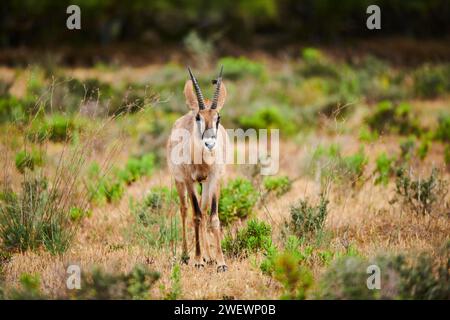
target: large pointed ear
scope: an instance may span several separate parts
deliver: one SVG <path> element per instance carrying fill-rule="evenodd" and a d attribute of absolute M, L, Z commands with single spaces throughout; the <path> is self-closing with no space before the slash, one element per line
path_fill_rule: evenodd
<path fill-rule="evenodd" d="M 227 92 L 226 87 L 223 81 L 222 80 L 220 87 L 219 93 L 217 106 L 217 110 L 220 111 L 222 107 L 223 107 L 227 96 Z"/>
<path fill-rule="evenodd" d="M 193 84 L 191 80 L 187 80 L 184 87 L 184 94 L 186 99 L 186 103 L 191 110 L 198 111 L 199 108 L 197 98 L 195 94 Z"/>

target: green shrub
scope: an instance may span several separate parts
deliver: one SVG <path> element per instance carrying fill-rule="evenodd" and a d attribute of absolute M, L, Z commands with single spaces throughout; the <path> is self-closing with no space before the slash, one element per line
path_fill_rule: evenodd
<path fill-rule="evenodd" d="M 286 193 L 291 189 L 292 183 L 288 177 L 286 176 L 282 176 L 278 177 L 265 177 L 263 181 L 264 187 L 268 192 L 272 192 L 276 194 L 274 195 L 280 196 Z"/>
<path fill-rule="evenodd" d="M 379 137 L 377 132 L 376 131 L 372 131 L 366 126 L 362 126 L 359 132 L 359 140 L 363 142 L 371 143 L 376 141 Z"/>
<path fill-rule="evenodd" d="M 421 140 L 419 146 L 417 150 L 417 154 L 420 159 L 423 160 L 425 159 L 427 155 L 432 144 L 431 139 L 429 134 L 425 135 L 424 135 Z"/>
<path fill-rule="evenodd" d="M 395 200 L 399 202 L 408 209 L 417 214 L 421 214 L 423 215 L 432 213 L 436 206 L 437 205 L 443 205 L 445 202 L 445 195 L 447 192 L 447 182 L 440 178 L 437 169 L 433 168 L 429 178 L 420 178 L 416 180 L 412 177 L 411 173 L 407 173 L 405 169 L 401 168 L 397 170 L 396 177 L 396 196 Z"/>
<path fill-rule="evenodd" d="M 20 99 L 9 95 L 5 95 L 0 97 L 0 123 L 11 122 L 22 122 L 27 119 L 28 115 L 31 114 L 31 111 L 34 105 L 34 101 L 30 98 Z"/>
<path fill-rule="evenodd" d="M 22 273 L 19 279 L 20 287 L 9 290 L 7 290 L 5 294 L 7 299 L 18 300 L 42 300 L 48 298 L 42 293 L 41 288 L 40 277 L 38 274 L 34 274 Z"/>
<path fill-rule="evenodd" d="M 368 261 L 360 257 L 344 257 L 336 261 L 324 274 L 320 280 L 320 288 L 318 297 L 322 299 L 412 299 L 416 300 L 429 299 L 449 299 L 449 282 L 448 278 L 449 258 L 448 252 L 441 257 L 433 259 L 428 255 L 424 253 L 410 257 L 400 255 L 394 256 L 380 256 Z M 371 264 L 380 267 L 381 286 L 380 290 L 370 290 L 367 286 L 368 274 L 367 269 Z"/>
<path fill-rule="evenodd" d="M 281 299 L 291 299 L 304 300 L 306 297 L 307 290 L 312 286 L 313 280 L 312 272 L 307 268 L 305 266 L 299 265 L 299 259 L 294 255 L 284 253 L 276 258 L 275 267 L 274 278 L 282 284 L 284 291 Z"/>
<path fill-rule="evenodd" d="M 290 135 L 296 132 L 296 128 L 295 123 L 281 111 L 279 107 L 272 106 L 259 109 L 253 115 L 249 116 L 241 116 L 239 119 L 239 124 L 244 130 L 249 129 L 253 129 L 257 130 L 262 129 L 279 129 L 282 134 Z"/>
<path fill-rule="evenodd" d="M 124 169 L 118 172 L 118 177 L 122 180 L 127 184 L 130 184 L 135 181 L 144 176 L 150 176 L 153 172 L 155 165 L 155 158 L 154 154 L 150 153 L 138 158 L 130 158 L 127 163 Z"/>
<path fill-rule="evenodd" d="M 7 250 L 13 250 L 25 251 L 31 249 L 36 249 L 42 246 L 53 254 L 62 253 L 67 249 L 73 237 L 74 231 L 74 225 L 71 223 L 69 213 L 66 207 L 68 195 L 62 193 L 52 188 L 49 189 L 45 178 L 32 176 L 24 178 L 20 194 L 17 194 L 9 190 L 4 190 L 3 194 L 3 198 L 0 204 L 0 237 L 2 240 L 2 246 Z"/>
<path fill-rule="evenodd" d="M 53 142 L 62 142 L 69 141 L 75 137 L 80 131 L 82 126 L 81 123 L 73 118 L 70 118 L 60 114 L 55 114 L 44 118 L 37 118 L 31 123 L 31 127 L 27 133 L 28 138 L 32 141 L 42 142 L 48 139 Z"/>
<path fill-rule="evenodd" d="M 222 189 L 219 204 L 219 217 L 222 224 L 227 225 L 236 220 L 246 218 L 251 214 L 252 210 L 258 199 L 258 194 L 251 182 L 243 178 L 236 178 L 236 179 L 229 181 L 227 185 Z"/>
<path fill-rule="evenodd" d="M 92 215 L 92 211 L 90 210 L 85 209 L 77 207 L 71 207 L 69 211 L 70 219 L 73 221 L 79 221 L 83 219 L 84 218 L 91 217 Z"/>
<path fill-rule="evenodd" d="M 370 128 L 380 134 L 398 134 L 405 135 L 412 134 L 419 135 L 421 131 L 418 122 L 417 117 L 412 113 L 410 104 L 402 103 L 395 105 L 389 101 L 381 101 L 377 106 L 373 114 L 368 117 L 366 121 Z"/>
<path fill-rule="evenodd" d="M 162 248 L 180 240 L 180 225 L 178 215 L 170 217 L 168 213 L 173 207 L 172 212 L 176 212 L 177 196 L 175 189 L 172 191 L 165 187 L 159 188 L 152 188 L 149 193 L 140 202 L 130 201 L 130 208 L 134 218 L 134 222 L 131 227 L 130 234 L 131 239 L 145 246 L 152 247 Z"/>
<path fill-rule="evenodd" d="M 296 235 L 299 237 L 313 237 L 319 233 L 321 233 L 328 213 L 327 209 L 328 201 L 323 194 L 321 194 L 319 204 L 315 206 L 309 204 L 308 200 L 301 200 L 296 204 L 291 206 L 290 211 L 290 220 L 288 224 L 288 228 Z"/>
<path fill-rule="evenodd" d="M 181 285 L 181 273 L 180 266 L 175 264 L 172 268 L 172 272 L 170 278 L 171 282 L 171 286 L 170 290 L 166 290 L 166 289 L 162 284 L 161 289 L 162 291 L 166 291 L 164 294 L 164 299 L 167 300 L 176 300 L 180 297 L 182 292 Z"/>
<path fill-rule="evenodd" d="M 135 300 L 150 299 L 150 291 L 155 283 L 161 277 L 158 272 L 148 270 L 146 266 L 137 265 L 128 273 L 107 273 L 98 268 L 89 273 L 84 273 L 82 277 L 81 290 L 72 290 L 70 294 L 74 299 L 93 300 L 104 300 L 131 299 Z"/>
<path fill-rule="evenodd" d="M 87 187 L 89 192 L 89 196 L 90 200 L 98 204 L 102 204 L 106 202 L 111 203 L 117 202 L 122 198 L 125 191 L 125 187 L 122 180 L 113 175 L 102 175 L 100 168 L 97 163 L 93 163 L 89 169 L 88 176 Z"/>
<path fill-rule="evenodd" d="M 443 114 L 439 116 L 438 121 L 438 127 L 436 130 L 435 137 L 440 140 L 444 142 L 450 143 L 450 115 L 448 114 Z"/>
<path fill-rule="evenodd" d="M 262 221 L 254 219 L 248 221 L 246 226 L 238 231 L 234 236 L 229 233 L 225 236 L 222 242 L 222 248 L 225 254 L 235 257 L 244 257 L 251 253 L 255 253 L 270 245 L 271 243 L 271 229 L 270 225 Z"/>
<path fill-rule="evenodd" d="M 324 147 L 319 145 L 314 152 L 312 156 L 311 163 L 312 167 L 309 168 L 310 172 L 315 175 L 320 172 L 321 181 L 334 181 L 340 183 L 350 183 L 353 187 L 357 185 L 364 172 L 364 169 L 368 161 L 363 148 L 361 147 L 359 151 L 353 155 L 343 156 L 341 155 L 340 146 L 336 144 L 331 144 L 330 146 Z"/>
<path fill-rule="evenodd" d="M 302 50 L 303 65 L 301 65 L 300 72 L 303 76 L 308 77 L 322 77 L 339 78 L 339 73 L 336 64 L 332 63 L 319 49 L 313 48 L 306 48 Z"/>
<path fill-rule="evenodd" d="M 417 96 L 425 98 L 433 98 L 449 92 L 450 92 L 450 65 L 436 66 L 425 65 L 417 69 L 414 73 L 414 89 Z"/>
<path fill-rule="evenodd" d="M 43 156 L 41 152 L 39 150 L 33 149 L 30 153 L 26 150 L 19 151 L 16 155 L 15 160 L 15 165 L 18 171 L 23 174 L 26 168 L 32 171 L 36 168 L 34 167 L 42 166 L 44 162 Z"/>
<path fill-rule="evenodd" d="M 395 159 L 392 157 L 388 157 L 386 153 L 382 152 L 376 159 L 376 163 L 375 174 L 376 174 L 375 183 L 376 185 L 382 183 L 380 184 L 386 185 L 388 184 L 390 176 L 394 174 L 394 170 L 393 166 Z"/>
<path fill-rule="evenodd" d="M 219 60 L 218 65 L 223 66 L 224 70 L 224 77 L 228 79 L 238 79 L 250 76 L 260 79 L 264 79 L 266 75 L 266 71 L 263 64 L 249 59 L 242 56 L 238 58 L 232 57 L 224 57 Z"/>
<path fill-rule="evenodd" d="M 416 147 L 416 139 L 412 136 L 409 137 L 400 141 L 400 155 L 399 157 L 401 161 L 406 162 L 412 159 L 415 153 Z"/>
<path fill-rule="evenodd" d="M 444 161 L 447 167 L 450 168 L 450 145 L 448 145 L 445 147 L 444 154 Z"/>

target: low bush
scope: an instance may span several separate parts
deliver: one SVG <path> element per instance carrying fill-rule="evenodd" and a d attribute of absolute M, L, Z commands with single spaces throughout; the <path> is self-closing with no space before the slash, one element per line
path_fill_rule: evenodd
<path fill-rule="evenodd" d="M 59 114 L 53 114 L 55 115 L 48 116 L 44 118 L 37 118 L 33 120 L 29 129 L 27 133 L 28 138 L 32 141 L 41 142 L 48 140 L 55 142 L 62 142 L 69 141 L 75 137 L 79 133 L 82 128 L 82 123 L 74 118 L 69 117 Z"/>
<path fill-rule="evenodd" d="M 153 172 L 155 168 L 155 158 L 154 154 L 150 153 L 139 157 L 133 157 L 128 160 L 124 168 L 122 169 L 113 168 L 109 174 L 105 174 L 98 164 L 97 162 L 92 163 L 88 170 L 87 179 L 86 183 L 90 194 L 90 199 L 95 202 L 101 204 L 107 202 L 109 203 L 118 201 L 122 198 L 125 191 L 125 185 L 128 184 L 128 185 L 145 176 L 150 176 Z"/>
<path fill-rule="evenodd" d="M 258 131 L 260 129 L 279 129 L 281 134 L 290 135 L 296 132 L 296 127 L 291 117 L 286 117 L 286 115 L 281 111 L 279 107 L 271 106 L 269 107 L 265 107 L 258 110 L 252 115 L 248 116 L 241 116 L 239 119 L 239 124 L 244 130 L 249 129 L 254 129 Z"/>
<path fill-rule="evenodd" d="M 236 220 L 245 218 L 249 216 L 258 199 L 258 194 L 251 182 L 243 178 L 236 178 L 236 179 L 229 181 L 227 185 L 221 190 L 221 195 L 219 203 L 219 216 L 221 223 L 225 226 Z"/>
<path fill-rule="evenodd" d="M 28 98 L 20 99 L 7 94 L 0 97 L 0 123 L 11 122 L 24 122 L 30 114 L 32 114 L 31 110 L 33 109 L 35 103 L 34 99 Z"/>
<path fill-rule="evenodd" d="M 433 168 L 429 178 L 420 178 L 416 180 L 411 173 L 407 173 L 405 169 L 399 168 L 396 173 L 396 196 L 394 200 L 400 203 L 412 212 L 423 215 L 432 213 L 437 207 L 445 204 L 445 196 L 447 192 L 448 183 L 440 177 L 437 169 Z"/>
<path fill-rule="evenodd" d="M 228 233 L 224 238 L 222 242 L 222 249 L 227 255 L 235 257 L 245 257 L 252 253 L 258 252 L 271 244 L 271 226 L 264 222 L 253 219 L 248 221 L 246 226 L 238 231 L 235 235 Z"/>
<path fill-rule="evenodd" d="M 151 153 L 146 154 L 139 158 L 135 157 L 129 159 L 126 164 L 124 169 L 120 170 L 118 173 L 118 177 L 122 180 L 127 184 L 130 184 L 135 181 L 144 176 L 149 176 L 153 173 L 155 165 L 155 156 Z"/>
<path fill-rule="evenodd" d="M 346 183 L 356 187 L 364 172 L 365 167 L 368 162 L 368 160 L 362 147 L 357 153 L 346 156 L 341 156 L 340 145 L 333 144 L 327 147 L 318 146 L 312 155 L 310 171 L 314 175 L 319 174 L 322 181 L 328 182 L 333 181 L 339 183 Z"/>
<path fill-rule="evenodd" d="M 263 64 L 249 59 L 242 56 L 237 58 L 233 57 L 224 57 L 219 60 L 218 65 L 223 66 L 224 70 L 224 76 L 225 78 L 234 80 L 250 76 L 263 80 L 266 76 L 266 72 L 265 68 Z"/>
<path fill-rule="evenodd" d="M 89 199 L 95 203 L 99 204 L 115 202 L 119 201 L 122 197 L 125 191 L 125 187 L 123 181 L 113 174 L 107 175 L 103 172 L 98 163 L 94 162 L 89 166 L 87 174 L 87 179 L 86 183 L 89 194 Z"/>
<path fill-rule="evenodd" d="M 319 49 L 307 47 L 302 50 L 302 61 L 303 63 L 300 68 L 300 73 L 305 77 L 320 77 L 339 78 L 339 73 L 338 69 L 335 64 L 330 61 Z"/>
<path fill-rule="evenodd" d="M 392 157 L 387 156 L 387 154 L 383 152 L 376 158 L 376 167 L 374 172 L 376 176 L 375 181 L 375 185 L 380 184 L 387 185 L 389 181 L 389 179 L 394 173 L 394 169 L 393 165 L 395 161 L 396 160 Z"/>
<path fill-rule="evenodd" d="M 444 142 L 450 143 L 450 114 L 441 114 L 438 119 L 438 127 L 436 130 L 435 134 L 435 138 Z"/>
<path fill-rule="evenodd" d="M 49 188 L 46 178 L 33 176 L 24 178 L 22 185 L 21 191 L 18 195 L 11 190 L 4 190 L 0 207 L 0 237 L 2 241 L 2 246 L 7 250 L 12 250 L 25 251 L 31 249 L 36 249 L 42 246 L 53 254 L 62 253 L 67 249 L 73 237 L 74 231 L 74 226 L 70 220 L 69 210 L 67 208 L 68 201 L 66 195 L 53 188 Z"/>
<path fill-rule="evenodd" d="M 134 222 L 131 227 L 130 234 L 130 239 L 146 247 L 154 247 L 161 248 L 166 247 L 180 239 L 180 225 L 178 215 L 169 216 L 169 212 L 175 213 L 176 211 L 178 198 L 175 190 L 171 190 L 165 187 L 159 188 L 152 188 L 149 193 L 141 201 L 137 202 L 131 200 L 130 207 L 132 214 L 134 218 Z"/>
<path fill-rule="evenodd" d="M 48 299 L 48 297 L 42 292 L 41 287 L 41 283 L 39 274 L 34 274 L 24 273 L 19 276 L 19 288 L 5 288 L 3 294 L 5 299 L 18 300 L 39 300 Z M 1 291 L 0 293 L 0 299 L 1 297 Z"/>
<path fill-rule="evenodd" d="M 73 290 L 69 293 L 69 297 L 77 299 L 88 300 L 109 300 L 128 299 L 139 300 L 151 298 L 150 291 L 160 276 L 159 272 L 151 271 L 144 266 L 137 265 L 128 273 L 107 273 L 98 268 L 89 273 L 84 273 L 82 276 L 81 290 Z"/>
<path fill-rule="evenodd" d="M 424 65 L 416 70 L 414 73 L 414 90 L 417 96 L 424 98 L 434 98 L 440 95 L 450 92 L 450 65 L 434 66 L 428 65 Z"/>
<path fill-rule="evenodd" d="M 180 266 L 175 264 L 172 268 L 171 276 L 170 277 L 171 285 L 170 289 L 168 289 L 163 285 L 162 284 L 160 288 L 163 293 L 164 299 L 167 300 L 176 300 L 180 297 L 182 292 L 181 283 L 181 273 Z"/>
<path fill-rule="evenodd" d="M 322 299 L 412 299 L 416 300 L 449 299 L 449 282 L 448 278 L 449 258 L 448 251 L 441 257 L 432 259 L 428 254 L 423 253 L 413 257 L 406 257 L 401 255 L 393 256 L 380 256 L 368 261 L 360 257 L 344 257 L 336 261 L 321 277 L 318 297 Z M 380 276 L 380 290 L 370 290 L 367 285 L 369 274 L 367 270 L 370 265 L 377 265 L 381 271 Z"/>
<path fill-rule="evenodd" d="M 389 101 L 381 101 L 377 106 L 374 112 L 365 120 L 371 129 L 381 134 L 397 134 L 404 135 L 413 134 L 418 135 L 422 132 L 419 126 L 417 118 L 412 112 L 410 105 L 406 103 L 394 104 Z"/>
<path fill-rule="evenodd" d="M 327 207 L 329 202 L 322 193 L 320 196 L 319 204 L 315 205 L 311 205 L 307 200 L 301 200 L 296 204 L 291 206 L 290 211 L 290 220 L 287 226 L 296 236 L 301 237 L 313 237 L 322 232 L 323 228 L 328 212 Z"/>
<path fill-rule="evenodd" d="M 264 187 L 268 193 L 273 193 L 277 196 L 280 196 L 286 193 L 291 189 L 292 183 L 290 179 L 286 176 L 274 177 L 272 177 L 268 176 L 270 177 L 265 177 L 263 181 Z"/>
<path fill-rule="evenodd" d="M 92 216 L 92 211 L 90 210 L 77 207 L 71 207 L 69 211 L 70 219 L 75 222 L 75 221 L 79 221 L 85 218 L 88 218 Z"/>
<path fill-rule="evenodd" d="M 450 170 L 450 145 L 447 145 L 444 150 L 444 161 L 448 169 L 449 168 Z"/>
<path fill-rule="evenodd" d="M 26 169 L 28 169 L 32 171 L 37 167 L 38 167 L 42 166 L 44 162 L 44 158 L 42 152 L 41 154 L 40 150 L 35 149 L 30 150 L 32 151 L 24 150 L 20 151 L 16 154 L 15 159 L 15 165 L 18 171 L 23 174 L 24 173 Z"/>

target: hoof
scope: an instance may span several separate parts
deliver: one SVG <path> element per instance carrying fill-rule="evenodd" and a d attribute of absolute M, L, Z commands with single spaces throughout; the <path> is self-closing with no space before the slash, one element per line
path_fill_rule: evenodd
<path fill-rule="evenodd" d="M 217 268 L 217 272 L 226 272 L 228 269 L 227 265 L 219 265 Z"/>
<path fill-rule="evenodd" d="M 213 259 L 209 259 L 203 258 L 204 263 L 206 263 L 208 265 L 212 265 L 216 263 L 217 262 Z"/>
<path fill-rule="evenodd" d="M 186 264 L 186 266 L 189 262 L 190 257 L 189 256 L 188 254 L 182 254 L 181 258 L 181 262 L 182 264 Z"/>

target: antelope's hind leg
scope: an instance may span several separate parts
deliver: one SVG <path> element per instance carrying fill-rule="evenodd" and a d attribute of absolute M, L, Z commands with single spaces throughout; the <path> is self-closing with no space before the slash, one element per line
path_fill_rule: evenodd
<path fill-rule="evenodd" d="M 176 181 L 176 186 L 180 201 L 180 210 L 182 221 L 182 251 L 181 262 L 187 264 L 188 264 L 189 260 L 189 256 L 187 248 L 186 231 L 186 222 L 187 210 L 188 210 L 187 206 L 186 191 L 186 187 L 184 183 Z"/>

